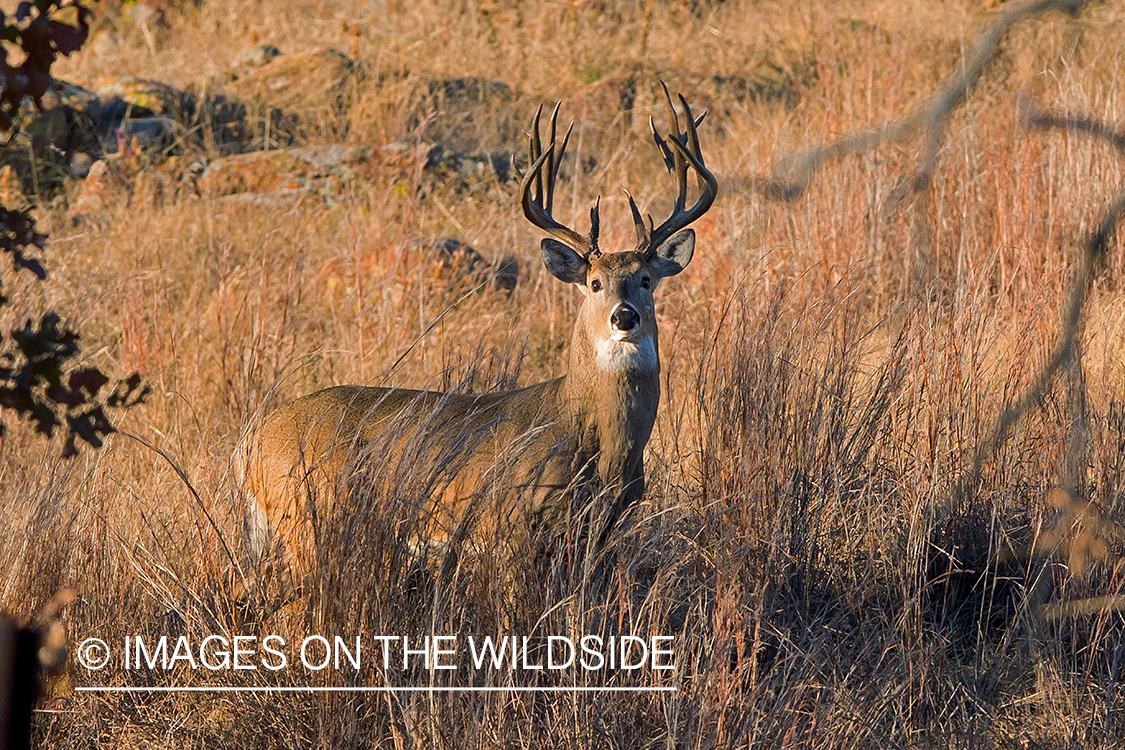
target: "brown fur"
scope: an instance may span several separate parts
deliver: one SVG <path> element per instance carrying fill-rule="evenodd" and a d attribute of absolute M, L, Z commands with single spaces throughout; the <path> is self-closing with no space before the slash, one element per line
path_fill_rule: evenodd
<path fill-rule="evenodd" d="M 497 507 L 495 517 L 480 519 L 488 528 L 503 520 L 528 521 L 528 514 L 541 514 L 560 500 L 582 466 L 596 466 L 597 482 L 616 498 L 602 539 L 623 510 L 644 493 L 643 453 L 654 424 L 660 395 L 657 331 L 652 293 L 661 277 L 669 274 L 661 259 L 630 251 L 597 256 L 587 261 L 576 253 L 566 261 L 583 265 L 585 271 L 575 283 L 586 295 L 573 328 L 567 376 L 518 390 L 476 395 L 348 386 L 325 389 L 296 400 L 274 412 L 240 450 L 242 483 L 258 517 L 257 532 L 278 536 L 301 574 L 313 572 L 310 492 L 322 512 L 337 500 L 340 475 L 366 445 L 377 438 L 399 418 L 427 432 L 434 444 L 462 439 L 466 432 L 477 432 L 471 455 L 435 506 L 433 541 L 442 542 L 459 523 L 477 489 L 514 444 L 523 444 L 506 475 L 531 492 L 501 494 L 532 499 L 526 508 Z M 613 342 L 613 335 L 625 335 L 611 326 L 610 315 L 624 302 L 637 311 L 641 321 L 629 335 L 641 344 Z"/>

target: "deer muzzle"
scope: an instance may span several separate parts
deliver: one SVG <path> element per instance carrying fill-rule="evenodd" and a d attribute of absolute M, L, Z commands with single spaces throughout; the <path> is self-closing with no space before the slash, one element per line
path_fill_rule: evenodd
<path fill-rule="evenodd" d="M 631 332 L 639 326 L 641 322 L 641 317 L 638 311 L 630 305 L 626 303 L 622 303 L 616 307 L 610 317 L 610 324 L 611 328 L 618 332 L 625 333 Z"/>

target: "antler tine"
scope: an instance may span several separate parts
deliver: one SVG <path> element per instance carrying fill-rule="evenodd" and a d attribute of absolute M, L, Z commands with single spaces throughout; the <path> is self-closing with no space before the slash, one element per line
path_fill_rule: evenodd
<path fill-rule="evenodd" d="M 656 144 L 660 150 L 663 156 L 666 168 L 671 173 L 675 166 L 674 154 L 669 148 L 664 140 L 660 135 L 653 118 L 650 115 L 650 125 L 653 137 Z"/>
<path fill-rule="evenodd" d="M 654 135 L 668 169 L 676 172 L 677 194 L 671 215 L 658 227 L 649 231 L 647 251 L 651 255 L 673 234 L 699 218 L 710 208 L 718 192 L 718 183 L 714 176 L 705 166 L 699 142 L 697 127 L 704 119 L 706 112 L 696 118 L 682 94 L 678 96 L 687 122 L 686 133 L 681 133 L 678 119 L 667 86 L 661 81 L 673 126 L 666 143 L 659 135 L 653 122 Z M 687 172 L 689 166 L 696 171 L 701 195 L 690 209 L 686 209 L 687 187 Z M 635 224 L 640 213 L 632 205 Z"/>
<path fill-rule="evenodd" d="M 675 157 L 665 141 L 661 136 L 652 117 L 650 117 L 650 126 L 655 143 L 659 148 L 664 158 L 665 166 L 670 173 L 675 169 Z M 694 125 L 698 128 L 709 112 L 705 111 L 694 119 Z M 698 142 L 696 138 L 696 144 L 698 147 Z"/>
<path fill-rule="evenodd" d="M 598 246 L 598 242 L 600 231 L 600 194 L 590 212 L 591 229 L 589 237 L 589 252 L 587 255 L 587 260 L 591 256 L 596 257 L 602 255 Z"/>
<path fill-rule="evenodd" d="M 665 82 L 660 81 L 665 97 L 669 112 L 670 121 L 673 129 L 671 134 L 678 139 L 681 135 L 679 124 L 678 116 L 673 105 L 669 90 Z"/>
<path fill-rule="evenodd" d="M 553 212 L 553 201 L 554 189 L 573 127 L 573 122 L 568 127 L 561 144 L 556 154 L 553 147 L 556 141 L 556 120 L 560 105 L 557 104 L 551 118 L 550 127 L 552 154 L 548 159 L 545 170 L 548 184 L 546 195 L 546 210 L 549 214 Z"/>
<path fill-rule="evenodd" d="M 595 223 L 590 239 L 556 221 L 552 216 L 554 185 L 571 131 L 569 127 L 560 150 L 556 151 L 557 117 L 559 106 L 555 107 L 550 120 L 550 141 L 545 152 L 540 135 L 540 124 L 542 109 L 541 104 L 535 115 L 529 140 L 529 154 L 531 163 L 526 174 L 521 174 L 520 201 L 526 218 L 534 225 L 576 250 L 589 253 L 596 247 L 597 227 Z M 596 218 L 597 206 L 592 213 L 592 220 Z M 531 189 L 534 183 L 534 195 Z"/>
<path fill-rule="evenodd" d="M 685 145 L 689 146 L 694 155 L 700 158 L 700 148 L 698 140 L 697 125 L 688 103 L 681 92 L 678 96 L 687 118 L 688 124 Z"/>
<path fill-rule="evenodd" d="M 537 162 L 543 154 L 540 133 L 540 124 L 542 109 L 542 104 L 540 104 L 536 111 L 533 121 L 531 133 L 529 139 L 529 164 L 533 164 Z M 541 176 L 535 180 L 535 199 L 541 205 L 543 205 L 543 182 Z"/>
<path fill-rule="evenodd" d="M 678 194 L 674 206 L 673 213 L 682 212 L 686 204 L 687 192 L 687 163 L 679 151 L 675 149 L 675 163 Z M 669 110 L 672 114 L 674 133 L 669 134 L 672 141 L 683 144 L 686 136 L 680 131 L 679 121 L 668 90 L 664 85 L 664 90 Z M 690 126 L 693 122 L 693 117 L 682 95 L 678 95 L 685 108 L 685 114 Z"/>
<path fill-rule="evenodd" d="M 546 181 L 545 202 L 541 201 L 549 215 L 552 210 L 555 167 L 555 150 L 557 126 L 557 116 L 562 102 L 557 102 L 552 112 L 548 127 L 549 135 L 549 152 L 544 171 L 546 175 L 542 178 Z M 561 162 L 561 153 L 557 161 Z"/>
<path fill-rule="evenodd" d="M 554 159 L 554 164 L 550 179 L 553 187 L 559 172 L 561 168 L 561 164 L 573 129 L 573 122 L 568 127 L 558 152 L 557 158 Z"/>
<path fill-rule="evenodd" d="M 704 190 L 704 172 L 713 177 L 706 169 L 701 149 L 697 128 L 707 116 L 707 111 L 702 112 L 698 118 L 692 118 L 690 107 L 681 94 L 680 98 L 688 115 L 689 125 L 687 135 L 687 141 L 684 145 L 689 147 L 690 157 L 694 157 L 691 161 L 694 167 L 697 161 L 699 166 L 704 167 L 702 171 L 696 166 L 699 189 Z"/>
<path fill-rule="evenodd" d="M 635 201 L 631 194 L 626 188 L 625 192 L 628 198 L 631 214 L 634 222 L 638 251 L 647 251 L 650 244 L 650 237 L 649 230 Z"/>

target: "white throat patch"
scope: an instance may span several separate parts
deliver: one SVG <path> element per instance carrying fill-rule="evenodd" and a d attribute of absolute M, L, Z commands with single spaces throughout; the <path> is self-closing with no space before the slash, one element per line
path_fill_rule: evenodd
<path fill-rule="evenodd" d="M 652 372 L 658 368 L 658 360 L 654 341 L 651 336 L 647 336 L 636 341 L 605 339 L 598 343 L 596 354 L 596 363 L 600 370 L 612 372 L 630 371 Z"/>

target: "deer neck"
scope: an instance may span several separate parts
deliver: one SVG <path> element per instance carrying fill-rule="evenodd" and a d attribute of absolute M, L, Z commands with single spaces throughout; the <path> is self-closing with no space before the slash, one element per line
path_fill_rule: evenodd
<path fill-rule="evenodd" d="M 582 312 L 576 322 L 569 355 L 569 368 L 562 390 L 569 414 L 576 422 L 581 451 L 590 456 L 597 454 L 604 479 L 610 480 L 621 477 L 606 476 L 638 463 L 655 421 L 660 393 L 658 336 L 654 327 L 649 335 L 630 342 L 590 338 Z"/>

